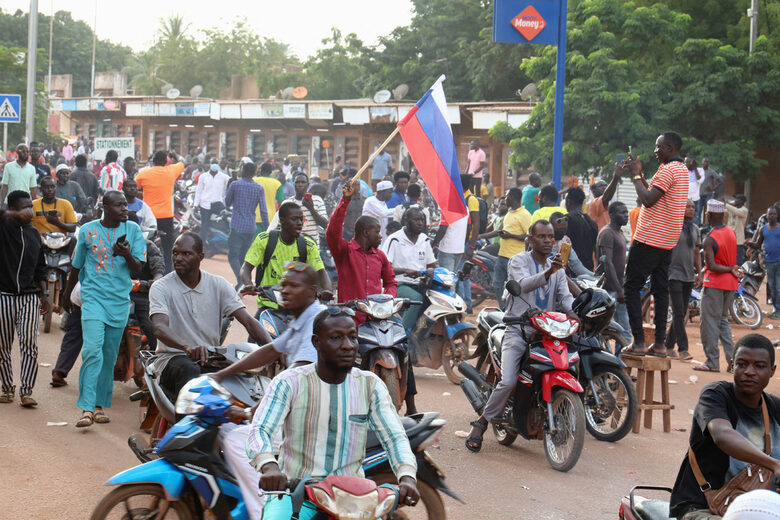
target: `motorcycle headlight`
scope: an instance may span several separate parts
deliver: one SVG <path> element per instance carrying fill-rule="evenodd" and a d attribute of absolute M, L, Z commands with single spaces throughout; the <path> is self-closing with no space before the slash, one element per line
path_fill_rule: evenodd
<path fill-rule="evenodd" d="M 342 520 L 375 520 L 377 517 L 375 513 L 379 504 L 379 494 L 377 490 L 372 491 L 364 495 L 354 495 L 335 486 L 332 487 L 336 509 L 334 513 Z"/>
<path fill-rule="evenodd" d="M 449 288 L 454 286 L 456 281 L 456 275 L 453 273 L 449 273 L 445 274 L 437 274 L 436 276 L 439 282 L 445 287 Z"/>
<path fill-rule="evenodd" d="M 337 511 L 336 505 L 332 498 L 327 494 L 327 492 L 320 488 L 316 486 L 311 488 L 314 500 L 317 506 L 323 509 L 329 513 L 334 515 L 338 514 Z"/>
<path fill-rule="evenodd" d="M 554 338 L 563 339 L 567 338 L 576 332 L 579 326 L 579 323 L 571 319 L 567 319 L 560 321 L 547 317 L 538 316 L 533 318 L 534 324 Z"/>
<path fill-rule="evenodd" d="M 191 380 L 182 387 L 176 400 L 175 411 L 178 414 L 187 415 L 199 413 L 205 407 L 199 401 L 202 396 L 209 394 L 218 396 L 229 402 L 232 398 L 232 394 L 223 386 L 206 375 L 203 375 Z"/>
<path fill-rule="evenodd" d="M 379 503 L 374 514 L 374 518 L 382 518 L 389 514 L 393 509 L 396 503 L 397 499 L 397 495 L 394 493 L 392 493 Z"/>
<path fill-rule="evenodd" d="M 378 319 L 386 319 L 390 317 L 395 313 L 395 309 L 396 305 L 393 299 L 390 299 L 384 302 L 370 302 L 369 309 L 367 313 Z"/>

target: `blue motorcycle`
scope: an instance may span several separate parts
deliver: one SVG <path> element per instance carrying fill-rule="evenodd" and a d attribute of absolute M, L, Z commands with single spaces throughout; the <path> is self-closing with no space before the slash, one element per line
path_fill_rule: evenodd
<path fill-rule="evenodd" d="M 456 292 L 456 286 L 459 279 L 458 275 L 444 268 L 439 267 L 423 275 L 420 290 L 425 296 L 423 312 L 409 335 L 410 355 L 415 366 L 421 366 L 435 369 L 442 367 L 449 380 L 454 384 L 460 384 L 462 377 L 455 368 L 469 357 L 469 348 L 478 331 L 475 325 L 465 321 L 466 306 L 464 301 Z"/>

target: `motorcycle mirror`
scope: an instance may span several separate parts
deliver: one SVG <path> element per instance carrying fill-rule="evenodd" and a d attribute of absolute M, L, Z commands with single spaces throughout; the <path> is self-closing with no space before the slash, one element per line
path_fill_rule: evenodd
<path fill-rule="evenodd" d="M 520 296 L 522 293 L 520 282 L 513 280 L 509 280 L 505 286 L 506 290 L 513 296 Z"/>

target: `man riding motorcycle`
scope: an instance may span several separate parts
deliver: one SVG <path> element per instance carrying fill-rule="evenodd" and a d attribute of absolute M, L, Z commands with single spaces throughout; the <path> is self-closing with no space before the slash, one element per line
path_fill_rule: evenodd
<path fill-rule="evenodd" d="M 549 256 L 555 244 L 554 226 L 545 220 L 538 220 L 532 224 L 530 230 L 531 251 L 517 254 L 510 259 L 508 270 L 508 279 L 520 282 L 522 293 L 519 297 L 508 295 L 506 317 L 519 317 L 531 307 L 535 307 L 543 311 L 562 311 L 577 319 L 572 312 L 573 297 L 569 290 L 563 263 L 559 253 L 550 260 Z M 470 451 L 480 452 L 484 434 L 490 421 L 500 417 L 503 413 L 507 401 L 514 391 L 517 381 L 520 364 L 527 347 L 520 325 L 509 325 L 506 330 L 502 345 L 502 378 L 486 404 L 482 414 L 477 421 L 470 422 L 472 429 L 466 441 L 466 446 Z"/>
<path fill-rule="evenodd" d="M 255 469 L 261 472 L 260 487 L 267 492 L 284 491 L 290 478 L 323 478 L 328 475 L 344 475 L 363 476 L 362 466 L 369 427 L 375 431 L 387 453 L 391 465 L 399 483 L 399 502 L 411 506 L 416 504 L 420 497 L 416 484 L 417 465 L 403 427 L 384 384 L 376 375 L 353 367 L 358 348 L 357 330 L 349 309 L 330 307 L 319 313 L 314 320 L 312 341 L 318 353 L 318 361 L 314 364 L 287 370 L 274 379 L 260 404 L 253 421 L 251 433 L 247 441 L 247 452 Z M 269 500 L 265 505 L 263 519 L 290 518 L 291 497 L 283 496 L 281 500 Z M 281 427 L 284 433 L 279 460 L 274 456 L 272 438 Z M 305 502 L 302 510 L 313 513 L 316 507 Z"/>

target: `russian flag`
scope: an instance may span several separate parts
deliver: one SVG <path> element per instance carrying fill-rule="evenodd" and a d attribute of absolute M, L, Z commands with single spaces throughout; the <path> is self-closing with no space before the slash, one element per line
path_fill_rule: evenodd
<path fill-rule="evenodd" d="M 459 170 L 455 145 L 451 128 L 447 118 L 447 107 L 442 84 L 445 77 L 443 74 L 398 124 L 403 139 L 414 163 L 436 202 L 441 210 L 443 224 L 448 225 L 468 216 Z"/>

